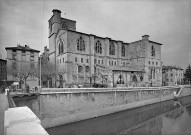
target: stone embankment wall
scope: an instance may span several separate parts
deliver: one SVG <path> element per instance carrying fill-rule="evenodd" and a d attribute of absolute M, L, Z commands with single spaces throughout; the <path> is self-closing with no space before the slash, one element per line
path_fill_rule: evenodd
<path fill-rule="evenodd" d="M 180 87 L 147 87 L 139 88 L 115 88 L 114 89 L 110 88 L 101 89 L 87 88 L 70 89 L 58 88 L 46 88 L 42 89 L 41 93 L 37 99 L 34 99 L 22 101 L 17 101 L 15 105 L 21 106 L 26 105 L 31 108 L 36 115 L 41 119 L 43 127 L 46 128 L 52 127 L 65 124 L 82 120 L 96 117 L 129 109 L 163 101 L 173 99 L 173 91 L 177 91 L 180 90 Z M 191 95 L 191 86 L 186 86 L 182 91 L 180 96 L 184 96 Z"/>

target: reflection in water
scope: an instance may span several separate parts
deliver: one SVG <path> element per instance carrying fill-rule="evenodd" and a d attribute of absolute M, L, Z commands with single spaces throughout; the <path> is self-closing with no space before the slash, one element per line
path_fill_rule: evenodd
<path fill-rule="evenodd" d="M 171 100 L 159 103 L 133 109 L 121 112 L 100 117 L 69 124 L 52 128 L 46 129 L 50 135 L 112 135 L 116 134 L 127 135 L 135 135 L 139 134 L 144 135 L 162 135 L 171 134 L 182 133 L 184 129 L 184 133 L 189 133 L 189 125 L 191 125 L 191 100 L 190 96 L 181 98 L 176 101 Z M 185 128 L 181 128 L 181 125 L 184 125 Z"/>
<path fill-rule="evenodd" d="M 189 116 L 191 116 L 191 106 L 187 106 L 186 109 L 187 113 L 188 111 Z"/>

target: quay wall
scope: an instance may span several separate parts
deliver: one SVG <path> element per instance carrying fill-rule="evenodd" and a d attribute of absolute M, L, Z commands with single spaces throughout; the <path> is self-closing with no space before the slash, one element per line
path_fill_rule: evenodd
<path fill-rule="evenodd" d="M 80 88 L 76 89 L 70 88 L 72 89 L 58 88 L 44 88 L 41 92 L 37 99 L 33 99 L 22 101 L 24 100 L 16 101 L 16 106 L 20 106 L 26 105 L 41 119 L 43 128 L 48 128 L 70 123 L 87 119 L 109 114 L 125 110 L 150 104 L 172 99 L 174 98 L 173 93 L 175 91 L 179 91 L 181 87 L 141 87 L 143 88 L 137 87 L 139 88 L 101 88 L 103 89 L 95 88 Z M 191 95 L 191 86 L 185 86 L 181 92 L 180 96 L 186 96 Z"/>

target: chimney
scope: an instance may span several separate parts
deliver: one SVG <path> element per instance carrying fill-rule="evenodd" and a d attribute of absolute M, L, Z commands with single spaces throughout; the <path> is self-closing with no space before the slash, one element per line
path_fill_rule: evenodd
<path fill-rule="evenodd" d="M 146 35 L 146 34 L 142 36 L 142 40 L 149 40 L 149 35 Z"/>
<path fill-rule="evenodd" d="M 53 9 L 52 11 L 54 16 L 55 15 L 61 16 L 61 11 L 57 9 Z"/>
<path fill-rule="evenodd" d="M 25 45 L 25 48 L 29 48 L 29 46 L 27 45 Z"/>

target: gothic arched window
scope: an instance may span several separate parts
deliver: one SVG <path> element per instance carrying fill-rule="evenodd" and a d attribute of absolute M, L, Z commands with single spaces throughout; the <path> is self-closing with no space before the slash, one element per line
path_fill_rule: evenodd
<path fill-rule="evenodd" d="M 95 52 L 98 53 L 102 54 L 102 46 L 99 40 L 98 40 L 95 45 Z"/>
<path fill-rule="evenodd" d="M 60 39 L 58 43 L 59 54 L 63 53 L 64 51 L 63 41 Z"/>
<path fill-rule="evenodd" d="M 109 51 L 110 56 L 111 55 L 115 55 L 115 47 L 113 42 L 111 42 L 110 44 Z"/>
<path fill-rule="evenodd" d="M 125 47 L 126 46 L 122 45 L 121 52 L 122 57 L 125 57 Z"/>
<path fill-rule="evenodd" d="M 85 43 L 82 37 L 80 37 L 77 41 L 77 50 L 81 51 L 85 51 Z"/>
<path fill-rule="evenodd" d="M 152 44 L 151 51 L 151 56 L 155 56 L 155 50 L 153 45 Z"/>

